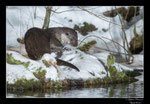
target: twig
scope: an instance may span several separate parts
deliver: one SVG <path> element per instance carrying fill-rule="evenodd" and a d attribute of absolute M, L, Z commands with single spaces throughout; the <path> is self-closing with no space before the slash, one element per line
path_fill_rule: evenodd
<path fill-rule="evenodd" d="M 56 12 L 56 10 L 51 10 L 52 12 L 57 13 L 57 14 L 64 13 L 64 12 L 72 12 L 72 11 L 82 11 L 82 10 L 75 10 L 75 9 L 71 9 L 71 10 L 64 10 L 64 11 Z M 99 7 L 91 8 L 86 10 L 93 10 L 93 9 L 97 9 Z M 58 10 L 58 9 L 57 10 Z"/>
<path fill-rule="evenodd" d="M 35 5 L 34 14 L 34 19 L 36 19 L 36 15 L 37 7 Z"/>
<path fill-rule="evenodd" d="M 14 30 L 14 27 L 10 22 L 8 19 L 9 18 L 6 18 L 8 22 L 8 23 Z"/>
<path fill-rule="evenodd" d="M 121 54 L 128 55 L 128 54 L 120 52 L 118 52 L 110 50 L 103 48 L 97 47 L 93 45 L 88 44 L 91 45 L 89 46 L 99 49 L 104 50 L 110 52 L 116 53 L 119 54 L 117 53 Z M 82 42 L 85 43 L 87 42 Z M 110 41 L 111 41 L 111 40 L 110 39 Z"/>
<path fill-rule="evenodd" d="M 108 38 L 104 37 L 101 37 L 107 39 L 119 45 L 120 46 L 128 53 L 128 51 L 121 45 L 117 42 Z"/>
<path fill-rule="evenodd" d="M 122 19 L 120 15 L 118 15 L 119 17 L 119 18 L 122 28 L 121 27 L 123 34 L 123 45 L 125 50 L 125 42 L 126 44 L 128 49 L 127 53 L 128 51 L 128 63 L 130 61 L 130 57 L 134 58 L 133 57 L 133 56 L 130 51 L 129 48 L 128 42 L 125 31 L 125 21 L 124 23 L 125 19 L 123 22 L 123 16 Z M 127 18 L 127 14 L 126 16 L 125 20 Z M 132 60 L 131 64 L 133 62 Z M 127 56 L 126 59 L 127 61 Z M 118 9 L 117 12 L 118 13 Z M 115 8 L 116 8 L 116 7 L 115 6 Z M 129 13 L 129 10 L 128 11 Z"/>
<path fill-rule="evenodd" d="M 115 43 L 112 41 L 113 42 L 113 44 L 118 51 L 119 53 L 119 47 L 117 47 Z M 109 24 L 109 31 L 111 38 L 113 40 L 110 30 L 110 22 Z"/>
<path fill-rule="evenodd" d="M 116 25 L 122 27 L 120 25 L 111 21 L 108 21 L 106 18 L 105 20 L 103 16 L 103 18 L 91 12 L 86 9 L 82 8 L 78 6 L 77 7 L 79 8 L 84 11 L 85 11 L 90 14 L 96 16 L 96 17 L 105 21 Z"/>
<path fill-rule="evenodd" d="M 121 45 L 117 42 L 108 38 L 104 37 L 100 37 L 93 35 L 91 35 L 86 37 L 82 40 L 81 41 L 79 44 L 80 47 L 80 45 L 83 41 L 89 37 L 96 37 L 104 41 L 105 44 L 108 49 L 100 48 L 98 49 L 101 49 L 111 52 L 123 54 L 127 55 L 129 54 L 119 52 L 111 51 L 110 50 L 107 45 L 107 43 L 101 38 L 104 38 L 117 44 L 121 47 L 128 53 L 128 50 L 127 50 Z M 93 46 L 94 47 L 98 48 L 99 47 Z"/>
<path fill-rule="evenodd" d="M 81 43 L 87 38 L 91 37 L 95 37 L 101 39 L 105 44 L 108 50 L 110 48 L 108 47 L 106 42 L 100 37 L 93 35 L 91 35 L 86 37 L 79 43 L 79 47 Z"/>

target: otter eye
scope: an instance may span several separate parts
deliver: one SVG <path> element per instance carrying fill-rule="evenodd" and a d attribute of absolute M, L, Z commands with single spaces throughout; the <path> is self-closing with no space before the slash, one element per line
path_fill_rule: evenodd
<path fill-rule="evenodd" d="M 64 33 L 68 36 L 70 34 L 68 33 Z"/>

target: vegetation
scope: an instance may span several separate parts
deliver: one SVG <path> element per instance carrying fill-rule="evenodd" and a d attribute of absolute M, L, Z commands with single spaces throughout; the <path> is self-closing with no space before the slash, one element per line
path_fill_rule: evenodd
<path fill-rule="evenodd" d="M 132 77 L 125 77 L 124 79 L 118 78 L 112 78 L 114 79 L 107 77 L 103 78 L 104 79 L 98 78 L 94 79 L 82 80 L 83 79 L 75 80 L 68 79 L 62 80 L 54 81 L 50 79 L 44 82 L 40 81 L 41 80 L 37 80 L 29 79 L 31 80 L 23 79 L 19 79 L 13 84 L 8 84 L 7 82 L 7 89 L 10 90 L 15 90 L 13 91 L 22 90 L 44 90 L 48 89 L 50 90 L 54 90 L 56 91 L 61 89 L 63 90 L 67 89 L 72 86 L 85 87 L 94 86 L 92 87 L 96 86 L 112 84 L 126 83 L 130 83 L 135 81 L 137 80 Z"/>
<path fill-rule="evenodd" d="M 80 50 L 86 52 L 93 46 L 97 43 L 95 42 L 97 41 L 93 40 L 89 42 L 84 44 L 84 45 L 77 48 Z"/>
<path fill-rule="evenodd" d="M 12 91 L 23 90 L 44 90 L 48 89 L 56 91 L 62 89 L 66 89 L 72 86 L 85 87 L 92 86 L 96 86 L 104 84 L 105 85 L 110 84 L 125 83 L 129 83 L 137 80 L 133 78 L 136 76 L 141 74 L 137 73 L 139 72 L 133 71 L 124 71 L 122 68 L 122 72 L 118 72 L 115 66 L 112 65 L 115 63 L 115 60 L 113 56 L 109 55 L 107 59 L 108 71 L 110 73 L 110 77 L 106 76 L 105 78 L 100 78 L 84 80 L 80 79 L 76 80 L 67 79 L 63 80 L 60 80 L 54 81 L 50 79 L 46 79 L 45 74 L 46 76 L 46 70 L 42 70 L 42 67 L 37 68 L 35 72 L 33 72 L 33 75 L 39 80 L 29 79 L 31 80 L 24 79 L 26 78 L 19 79 L 13 84 L 8 84 L 7 82 L 7 89 Z M 20 61 L 21 60 L 15 60 L 12 56 L 12 54 L 7 54 L 7 62 L 11 64 L 18 64 L 25 65 L 27 67 L 29 63 L 28 64 Z M 91 72 L 88 72 L 92 75 L 95 76 L 95 74 Z M 101 72 L 100 74 L 105 74 L 105 72 Z"/>
<path fill-rule="evenodd" d="M 134 36 L 132 40 L 130 42 L 130 48 L 129 49 L 132 53 L 133 54 L 137 54 L 140 53 L 143 49 L 143 45 L 144 37 L 143 33 L 142 35 L 137 34 L 136 30 L 136 26 L 134 23 L 134 31 L 133 29 Z"/>
<path fill-rule="evenodd" d="M 50 61 L 42 60 L 42 62 L 46 65 L 44 66 L 48 67 L 52 65 L 51 60 Z"/>
<path fill-rule="evenodd" d="M 40 67 L 35 71 L 37 72 L 33 72 L 33 75 L 38 79 L 41 81 L 44 81 L 45 80 L 46 70 L 42 70 L 41 71 L 42 67 Z"/>
<path fill-rule="evenodd" d="M 133 29 L 134 36 L 130 42 L 130 46 L 129 50 L 133 53 L 131 54 L 136 54 L 140 53 L 143 49 L 144 35 L 143 34 L 141 35 L 138 34 L 136 30 L 136 24 L 134 24 L 134 31 Z"/>
<path fill-rule="evenodd" d="M 141 52 L 143 49 L 143 40 L 144 36 L 142 35 L 138 35 L 136 36 L 131 40 L 130 45 L 130 50 L 133 54 L 137 54 Z"/>
<path fill-rule="evenodd" d="M 111 66 L 115 63 L 115 60 L 113 56 L 111 55 L 109 55 L 107 59 L 108 70 L 110 74 L 110 77 L 114 80 L 122 79 L 123 80 L 127 78 L 128 77 L 126 73 L 122 67 L 121 69 L 123 70 L 120 72 L 118 72 L 115 66 Z"/>
<path fill-rule="evenodd" d="M 74 25 L 74 30 L 80 31 L 79 32 L 83 35 L 87 35 L 89 31 L 90 32 L 97 30 L 97 28 L 92 24 L 86 23 L 88 22 L 83 22 L 83 26 Z"/>
<path fill-rule="evenodd" d="M 22 65 L 26 68 L 29 66 L 30 62 L 29 61 L 27 62 L 22 62 L 19 60 L 14 59 L 14 56 L 13 58 L 12 53 L 8 54 L 7 52 L 6 56 L 6 60 L 8 64 L 11 64 Z"/>
<path fill-rule="evenodd" d="M 22 38 L 17 38 L 17 42 L 23 44 L 24 44 L 24 39 L 23 38 L 21 39 Z"/>

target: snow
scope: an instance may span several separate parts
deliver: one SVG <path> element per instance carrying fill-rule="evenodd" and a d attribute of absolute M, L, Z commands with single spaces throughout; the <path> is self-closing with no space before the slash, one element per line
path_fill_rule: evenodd
<path fill-rule="evenodd" d="M 7 71 L 6 74 L 7 78 L 6 76 L 6 81 L 8 81 L 8 83 L 15 83 L 13 82 L 17 81 L 17 79 L 25 78 L 26 79 L 35 79 L 37 78 L 33 75 L 34 74 L 27 70 L 26 69 L 24 66 L 20 65 L 11 65 L 6 63 L 6 67 Z"/>
<path fill-rule="evenodd" d="M 104 67 L 99 60 L 103 61 L 107 66 L 107 57 L 110 53 L 101 49 L 96 48 L 92 47 L 87 53 L 82 52 L 74 47 L 66 46 L 72 50 L 66 51 L 64 50 L 63 54 L 60 59 L 67 61 L 73 64 L 79 68 L 80 72 L 65 66 L 56 66 L 62 71 L 59 77 L 57 71 L 54 66 L 47 67 L 43 64 L 42 60 L 52 60 L 53 65 L 56 61 L 56 53 L 47 54 L 43 55 L 42 59 L 37 61 L 26 58 L 20 54 L 16 52 L 12 51 L 6 51 L 6 53 L 12 53 L 13 57 L 17 60 L 22 60 L 20 61 L 26 62 L 30 61 L 28 69 L 21 65 L 11 65 L 6 62 L 6 80 L 10 83 L 16 82 L 15 81 L 20 78 L 33 79 L 37 80 L 33 74 L 37 68 L 42 67 L 41 71 L 42 70 L 46 70 L 46 78 L 51 78 L 52 80 L 75 79 L 83 79 L 85 80 L 91 78 L 102 78 L 106 76 L 106 71 Z M 122 35 L 122 31 L 120 25 L 119 15 L 113 18 L 108 17 L 104 17 L 103 12 L 110 10 L 115 7 L 109 6 L 90 6 L 84 7 L 95 14 L 99 15 L 104 18 L 119 25 L 112 24 L 96 17 L 84 11 L 82 11 L 78 8 L 74 6 L 53 6 L 53 10 L 60 13 L 51 13 L 50 23 L 49 27 L 68 27 L 73 28 L 75 24 L 81 24 L 86 21 L 87 22 L 95 25 L 98 29 L 97 31 L 89 32 L 87 36 L 82 36 L 78 31 L 78 44 L 85 38 L 84 42 L 80 44 L 82 46 L 86 42 L 93 40 L 97 42 L 95 46 L 105 49 L 109 48 L 109 50 L 118 52 L 119 51 L 124 53 L 124 49 L 115 43 L 115 45 L 110 41 L 108 39 L 112 39 L 122 45 L 123 45 Z M 9 6 L 6 10 L 6 47 L 13 46 L 15 47 L 21 45 L 17 42 L 17 38 L 23 38 L 25 33 L 29 28 L 33 27 L 37 27 L 42 28 L 43 22 L 45 15 L 45 6 L 36 6 L 38 7 L 32 6 Z M 139 55 L 134 55 L 134 59 L 133 66 L 139 66 L 143 67 L 143 52 Z M 129 26 L 125 31 L 127 35 L 128 43 L 134 37 L 133 30 L 135 26 L 130 24 L 124 23 Z M 136 27 L 137 33 L 141 35 L 144 31 L 143 24 L 143 19 L 139 19 L 136 23 Z M 133 70 L 133 68 L 123 64 L 115 63 L 114 65 L 118 71 L 121 71 L 121 68 L 128 70 Z M 108 29 L 107 33 L 102 31 L 103 28 Z M 62 12 L 60 11 L 64 11 L 72 9 L 75 11 Z M 34 17 L 35 11 L 36 7 L 36 17 Z M 72 22 L 68 22 L 71 18 Z M 101 74 L 101 72 L 105 72 L 105 74 Z M 140 13 L 143 13 L 141 8 Z M 89 73 L 94 73 L 94 77 L 92 74 Z M 106 40 L 104 37 L 108 38 Z M 124 57 L 124 55 L 121 56 Z"/>

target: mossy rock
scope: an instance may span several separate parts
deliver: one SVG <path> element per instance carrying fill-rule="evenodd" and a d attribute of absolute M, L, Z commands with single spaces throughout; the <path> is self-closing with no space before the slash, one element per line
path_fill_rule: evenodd
<path fill-rule="evenodd" d="M 140 75 L 142 74 L 138 71 L 127 71 L 125 72 L 128 77 L 135 77 Z"/>
<path fill-rule="evenodd" d="M 143 44 L 144 40 L 142 39 L 144 39 L 144 35 L 136 35 L 130 42 L 130 50 L 132 54 L 139 54 L 143 49 Z"/>
<path fill-rule="evenodd" d="M 75 30 L 79 31 L 83 36 L 84 34 L 84 36 L 88 34 L 88 32 L 96 31 L 98 29 L 92 24 L 90 24 L 86 22 L 85 23 L 84 21 L 83 26 L 79 27 L 81 26 L 75 25 L 74 26 L 74 30 Z"/>

